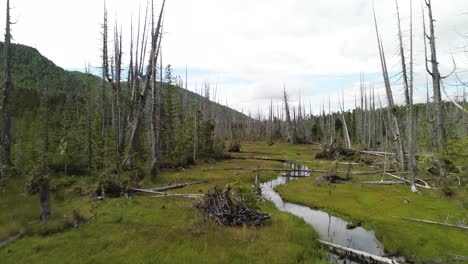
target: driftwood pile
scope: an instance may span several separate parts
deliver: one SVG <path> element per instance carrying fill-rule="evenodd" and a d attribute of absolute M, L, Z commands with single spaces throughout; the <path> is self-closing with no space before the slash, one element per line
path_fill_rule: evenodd
<path fill-rule="evenodd" d="M 351 149 L 347 149 L 339 147 L 336 147 L 335 144 L 334 144 L 329 147 L 324 147 L 322 151 L 316 155 L 316 159 L 333 160 L 337 159 L 338 156 L 344 157 L 346 159 L 353 159 L 353 158 L 356 153 L 356 151 Z"/>
<path fill-rule="evenodd" d="M 235 197 L 231 191 L 231 187 L 228 186 L 225 191 L 217 188 L 212 192 L 205 195 L 202 199 L 196 206 L 203 214 L 206 219 L 211 219 L 221 225 L 230 226 L 238 226 L 245 225 L 258 226 L 263 224 L 270 218 L 269 214 L 258 212 L 255 210 L 248 208 L 242 199 Z"/>

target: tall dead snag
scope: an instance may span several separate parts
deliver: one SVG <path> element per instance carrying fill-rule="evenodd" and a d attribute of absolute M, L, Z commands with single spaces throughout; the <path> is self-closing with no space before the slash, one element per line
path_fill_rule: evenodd
<path fill-rule="evenodd" d="M 104 0 L 104 9 L 102 29 L 102 71 L 100 93 L 100 106 L 101 110 L 100 117 L 101 125 L 99 150 L 99 164 L 100 182 L 103 183 L 104 171 L 106 167 L 105 157 L 106 155 L 105 148 L 106 150 L 106 133 L 107 121 L 106 123 L 107 115 L 106 92 L 106 74 L 108 71 L 108 61 L 107 54 L 108 56 L 107 45 L 108 32 L 107 17 L 107 10 L 106 3 Z M 105 185 L 101 184 L 101 195 L 103 199 L 105 196 L 105 191 L 104 186 Z"/>
<path fill-rule="evenodd" d="M 439 70 L 437 58 L 434 24 L 432 9 L 431 0 L 425 0 L 425 3 L 428 10 L 429 26 L 429 36 L 426 31 L 424 8 L 423 12 L 424 40 L 425 46 L 425 63 L 428 74 L 432 77 L 434 98 L 434 110 L 436 125 L 436 147 L 445 154 L 446 148 L 446 138 L 444 120 L 444 116 L 442 106 L 442 102 L 441 91 L 440 87 L 442 78 Z M 445 177 L 445 165 L 442 157 L 438 159 L 439 161 L 439 170 L 441 178 Z M 428 60 L 427 55 L 427 50 L 426 37 L 429 42 L 430 48 L 431 58 L 432 59 Z M 428 61 L 429 63 L 430 61 L 432 70 L 429 69 Z"/>
<path fill-rule="evenodd" d="M 123 151 L 124 143 L 122 121 L 121 94 L 121 84 L 122 50 L 122 36 L 119 32 L 116 25 L 114 32 L 114 56 L 109 69 L 108 65 L 108 61 L 104 62 L 104 71 L 105 77 L 107 81 L 111 86 L 113 92 L 112 109 L 112 122 L 116 145 L 116 155 L 115 159 L 118 168 L 120 155 Z M 108 57 L 107 51 L 108 52 L 107 42 L 105 42 L 103 50 L 103 56 L 107 61 Z M 105 18 L 104 25 L 105 30 L 104 35 L 105 41 L 107 41 L 107 18 Z"/>
<path fill-rule="evenodd" d="M 153 58 L 154 71 L 153 69 L 152 88 L 151 113 L 151 156 L 150 173 L 152 177 L 156 177 L 157 175 L 158 153 L 160 132 L 158 118 L 158 107 L 159 105 L 157 101 L 158 94 L 157 89 L 157 58 L 155 55 Z M 159 51 L 161 47 L 161 38 L 159 38 L 158 49 Z M 154 16 L 152 18 L 152 27 L 154 31 Z M 152 1 L 152 13 L 154 14 L 154 6 Z M 162 81 L 160 87 L 162 89 Z M 162 70 L 160 74 L 162 77 Z"/>
<path fill-rule="evenodd" d="M 165 0 L 164 0 L 161 9 L 156 29 L 153 28 L 151 33 L 152 35 L 150 55 L 146 73 L 141 91 L 138 96 L 138 102 L 137 107 L 135 111 L 132 124 L 130 130 L 130 135 L 128 145 L 128 152 L 125 158 L 124 163 L 126 167 L 132 167 L 132 163 L 133 157 L 136 151 L 136 144 L 137 144 L 140 125 L 146 105 L 146 98 L 149 90 L 151 86 L 153 76 L 153 72 L 157 66 L 153 64 L 157 61 L 159 50 L 158 45 L 161 32 L 162 18 L 165 4 Z"/>
<path fill-rule="evenodd" d="M 395 0 L 397 14 L 398 28 L 399 44 L 401 60 L 403 81 L 404 88 L 405 94 L 405 98 L 407 117 L 407 141 L 409 152 L 408 162 L 408 166 L 410 171 L 411 189 L 413 192 L 417 192 L 416 186 L 414 180 L 414 153 L 413 130 L 413 114 L 412 103 L 413 77 L 412 38 L 412 16 L 410 17 L 411 22 L 410 35 L 410 79 L 408 76 L 405 53 L 403 43 L 403 39 L 401 27 L 400 13 L 398 4 L 398 0 Z M 412 13 L 412 1 L 410 1 L 411 11 L 411 15 Z"/>
<path fill-rule="evenodd" d="M 408 124 L 408 136 L 409 158 L 409 169 L 411 185 L 411 189 L 413 192 L 417 191 L 415 183 L 415 172 L 416 160 L 415 153 L 414 130 L 414 121 L 413 104 L 414 82 L 414 68 L 413 37 L 413 9 L 412 0 L 410 0 L 410 71 L 409 94 L 409 101 Z"/>
<path fill-rule="evenodd" d="M 6 19 L 6 27 L 4 47 L 4 70 L 5 78 L 3 90 L 3 100 L 2 104 L 3 116 L 3 123 L 2 128 L 3 136 L 2 145 L 4 152 L 4 165 L 8 166 L 12 166 L 11 157 L 11 121 L 10 96 L 12 88 L 11 67 L 11 37 L 10 6 L 10 2 L 11 1 L 7 0 Z"/>
<path fill-rule="evenodd" d="M 88 172 L 91 172 L 93 165 L 92 167 L 93 155 L 93 151 L 92 130 L 92 110 L 93 112 L 92 105 L 92 92 L 89 81 L 90 77 L 89 68 L 90 67 L 86 66 L 86 90 L 88 99 L 87 106 L 87 125 L 86 123 L 87 129 L 87 151 Z"/>
<path fill-rule="evenodd" d="M 397 157 L 400 165 L 400 169 L 404 170 L 405 166 L 405 159 L 403 145 L 401 139 L 401 135 L 399 127 L 399 123 L 396 114 L 396 109 L 393 98 L 390 80 L 388 73 L 387 65 L 381 37 L 379 33 L 375 12 L 374 8 L 374 19 L 376 31 L 376 34 L 378 42 L 378 46 L 383 77 L 385 85 L 386 92 L 388 103 L 388 111 L 390 122 L 390 126 L 393 136 L 393 140 L 396 144 L 397 150 Z"/>
<path fill-rule="evenodd" d="M 341 116 L 342 118 L 344 131 L 343 131 L 346 142 L 348 149 L 352 149 L 351 139 L 350 138 L 347 124 L 345 116 L 344 107 L 344 93 L 342 99 L 342 104 L 340 103 L 341 112 Z"/>
<path fill-rule="evenodd" d="M 289 107 L 287 94 L 285 88 L 284 91 L 284 104 L 286 116 L 287 130 L 288 139 L 292 144 L 296 144 L 299 143 L 298 140 L 295 127 L 294 127 L 292 122 L 291 119 L 290 111 Z"/>

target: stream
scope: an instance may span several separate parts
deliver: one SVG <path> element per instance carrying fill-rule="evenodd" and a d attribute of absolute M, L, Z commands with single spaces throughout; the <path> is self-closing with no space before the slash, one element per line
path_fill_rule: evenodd
<path fill-rule="evenodd" d="M 267 199 L 273 202 L 279 210 L 290 213 L 303 219 L 316 230 L 322 240 L 329 241 L 336 244 L 380 256 L 384 253 L 384 249 L 381 243 L 376 238 L 374 231 L 369 231 L 361 227 L 350 230 L 347 229 L 348 222 L 322 211 L 312 209 L 308 207 L 283 201 L 282 197 L 274 190 L 277 186 L 285 184 L 290 180 L 298 179 L 294 177 L 309 177 L 311 173 L 294 171 L 292 172 L 282 173 L 277 179 L 261 184 L 262 195 Z M 339 256 L 329 253 L 331 263 L 350 264 L 355 262 L 344 259 L 340 259 Z M 309 170 L 306 166 L 294 164 L 289 164 L 293 170 Z"/>

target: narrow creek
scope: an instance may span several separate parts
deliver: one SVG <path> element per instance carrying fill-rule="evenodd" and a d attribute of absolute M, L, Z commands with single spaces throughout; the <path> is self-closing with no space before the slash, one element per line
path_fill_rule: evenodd
<path fill-rule="evenodd" d="M 308 207 L 283 201 L 280 195 L 275 191 L 275 187 L 285 184 L 290 180 L 298 179 L 296 177 L 309 177 L 311 173 L 294 171 L 289 173 L 282 173 L 277 179 L 261 184 L 262 195 L 267 199 L 272 201 L 280 211 L 288 212 L 303 219 L 316 230 L 321 239 L 343 246 L 381 256 L 384 252 L 383 246 L 376 237 L 374 231 L 369 231 L 361 227 L 350 230 L 347 229 L 348 222 L 327 213 L 323 211 L 312 209 Z M 337 256 L 333 254 L 329 254 L 331 263 L 357 263 L 345 259 L 341 259 Z M 296 164 L 289 164 L 293 170 L 308 170 L 308 167 Z"/>

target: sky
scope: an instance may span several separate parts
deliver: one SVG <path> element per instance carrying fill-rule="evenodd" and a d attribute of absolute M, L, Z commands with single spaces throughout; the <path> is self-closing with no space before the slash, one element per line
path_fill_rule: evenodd
<path fill-rule="evenodd" d="M 281 102 L 282 90 L 286 87 L 292 105 L 297 105 L 300 100 L 316 114 L 323 104 L 330 102 L 332 110 L 338 110 L 340 98 L 344 94 L 346 109 L 353 108 L 362 74 L 369 87 L 373 87 L 385 106 L 385 97 L 372 14 L 372 0 L 167 0 L 164 24 L 164 31 L 162 56 L 164 64 L 171 64 L 177 74 L 185 76 L 185 68 L 188 67 L 188 90 L 200 90 L 204 83 L 216 90 L 220 102 L 253 115 L 259 111 L 266 112 L 271 99 L 276 105 Z M 32 46 L 61 67 L 72 70 L 83 69 L 86 64 L 96 67 L 100 66 L 102 16 L 104 3 L 99 0 L 11 0 L 14 42 Z M 456 62 L 458 75 L 463 79 L 468 78 L 468 58 L 463 51 L 468 41 L 468 0 L 432 0 L 435 19 L 439 60 L 442 73 L 449 73 L 453 67 L 452 57 Z M 401 67 L 398 55 L 398 37 L 395 0 L 375 0 L 375 7 L 390 70 L 393 77 L 395 102 L 403 103 L 403 90 L 399 74 Z M 147 0 L 107 0 L 110 25 L 122 28 L 124 43 L 128 44 L 130 40 L 130 23 L 132 19 L 136 23 L 139 11 L 144 12 Z M 420 1 L 414 1 L 415 97 L 416 101 L 426 101 L 426 75 L 424 71 L 424 48 L 422 38 L 422 18 Z M 399 0 L 405 46 L 407 53 L 409 44 L 409 0 Z M 447 93 L 452 97 L 463 89 L 456 86 L 456 77 L 445 80 Z M 0 0 L 0 13 L 5 14 L 6 0 Z M 162 0 L 155 0 L 156 8 L 161 5 Z M 0 27 L 5 28 L 5 21 L 1 18 Z M 129 61 L 128 54 L 124 54 L 124 61 Z M 129 45 L 124 45 L 124 50 L 129 50 Z"/>

